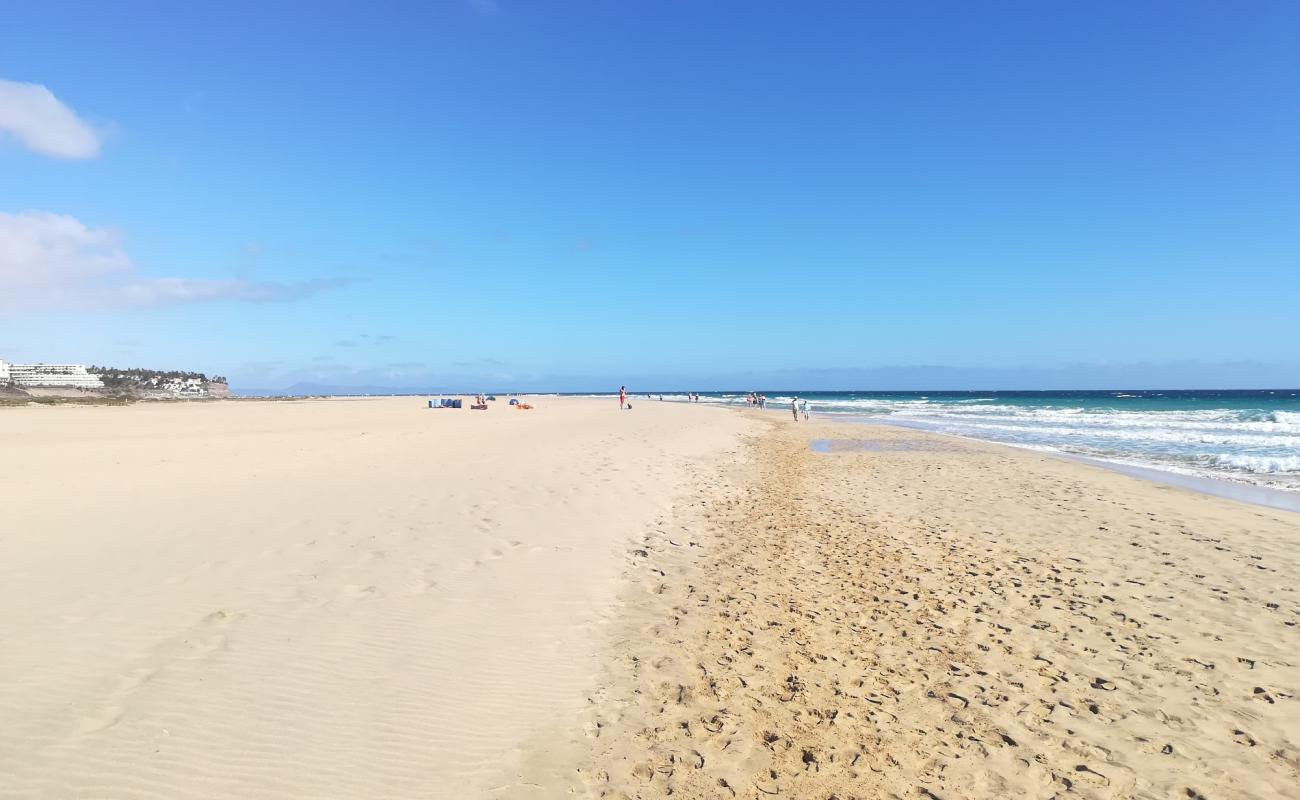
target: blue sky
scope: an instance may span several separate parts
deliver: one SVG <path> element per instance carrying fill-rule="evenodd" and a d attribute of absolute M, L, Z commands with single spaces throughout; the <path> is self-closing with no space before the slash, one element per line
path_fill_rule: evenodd
<path fill-rule="evenodd" d="M 1300 3 L 1289 2 L 839 3 L 453 0 L 415 3 L 23 3 L 7 8 L 0 32 L 0 358 L 202 369 L 231 376 L 237 388 L 280 388 L 295 384 L 590 389 L 649 381 L 699 388 L 827 370 L 868 384 L 881 368 L 940 365 L 983 389 L 1048 373 L 1081 386 L 1142 376 L 1213 386 L 1300 381 Z"/>

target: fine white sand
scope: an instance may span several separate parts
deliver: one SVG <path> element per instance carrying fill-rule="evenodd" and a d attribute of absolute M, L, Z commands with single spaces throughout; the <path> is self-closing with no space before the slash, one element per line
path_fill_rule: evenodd
<path fill-rule="evenodd" d="M 5 409 L 0 417 L 0 795 L 58 797 L 527 797 L 571 770 L 599 640 L 633 541 L 671 508 L 695 470 L 708 468 L 751 422 L 725 411 L 646 403 L 620 414 L 616 402 L 534 398 L 535 410 L 518 411 L 499 401 L 487 412 L 424 409 L 420 398 Z"/>

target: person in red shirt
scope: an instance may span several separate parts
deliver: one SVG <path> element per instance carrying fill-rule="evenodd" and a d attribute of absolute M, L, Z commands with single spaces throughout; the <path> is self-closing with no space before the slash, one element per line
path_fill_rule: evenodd
<path fill-rule="evenodd" d="M 626 405 L 626 386 L 621 386 L 619 391 L 620 411 L 624 409 Z"/>

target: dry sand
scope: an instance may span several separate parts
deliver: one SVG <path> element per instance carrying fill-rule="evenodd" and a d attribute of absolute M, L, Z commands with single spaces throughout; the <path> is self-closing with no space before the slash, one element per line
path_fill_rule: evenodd
<path fill-rule="evenodd" d="M 425 411 L 417 399 L 6 409 L 0 419 L 0 796 L 85 797 L 785 798 L 1275 798 L 1300 796 L 1300 516 L 1191 493 L 1032 453 L 881 427 L 789 422 L 782 416 L 643 401 L 621 414 L 614 401 L 542 398 L 536 411 Z M 826 453 L 809 450 L 812 437 L 836 440 Z"/>
<path fill-rule="evenodd" d="M 1300 514 L 1247 506 L 1028 452 L 883 427 L 837 424 L 795 424 L 765 415 L 771 430 L 749 443 L 749 463 L 718 485 L 716 499 L 642 542 L 646 557 L 592 710 L 593 749 L 582 784 L 603 798 L 874 798 L 1300 798 Z M 810 437 L 834 438 L 828 453 L 810 452 Z M 685 537 L 702 545 L 687 551 L 677 546 Z"/>
<path fill-rule="evenodd" d="M 574 743 L 584 738 L 577 721 L 598 668 L 596 645 L 616 599 L 631 544 L 684 493 L 693 471 L 710 467 L 751 423 L 726 411 L 667 406 L 619 413 L 616 403 L 540 398 L 531 412 L 496 403 L 488 412 L 425 410 L 420 398 L 5 409 L 0 418 L 0 797 L 528 797 L 572 774 Z"/>

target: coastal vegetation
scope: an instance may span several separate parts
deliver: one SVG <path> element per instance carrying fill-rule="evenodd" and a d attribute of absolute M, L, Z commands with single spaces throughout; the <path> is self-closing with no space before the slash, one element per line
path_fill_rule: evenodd
<path fill-rule="evenodd" d="M 107 388 L 161 387 L 169 384 L 187 382 L 196 382 L 201 385 L 211 383 L 226 383 L 225 376 L 214 376 L 210 379 L 205 373 L 180 370 L 157 370 L 142 368 L 121 368 L 91 365 L 88 371 L 99 376 Z"/>

